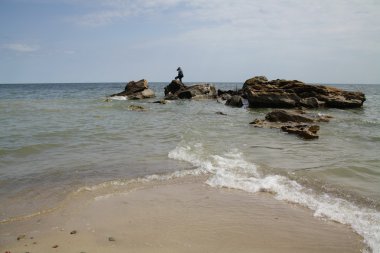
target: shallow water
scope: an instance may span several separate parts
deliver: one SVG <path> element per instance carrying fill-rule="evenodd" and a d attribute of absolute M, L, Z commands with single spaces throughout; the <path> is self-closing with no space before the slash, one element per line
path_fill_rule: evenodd
<path fill-rule="evenodd" d="M 316 215 L 351 225 L 355 231 L 362 235 L 375 252 L 380 251 L 380 95 L 380 85 L 334 85 L 349 90 L 362 90 L 367 98 L 363 108 L 347 110 L 331 109 L 314 110 L 314 112 L 334 116 L 330 123 L 320 123 L 319 140 L 305 141 L 275 129 L 259 129 L 247 124 L 256 118 L 263 118 L 269 109 L 251 109 L 231 108 L 212 100 L 192 101 L 174 101 L 164 105 L 151 103 L 163 96 L 164 83 L 151 83 L 150 87 L 155 90 L 158 98 L 141 101 L 113 100 L 105 103 L 105 96 L 122 91 L 123 85 L 119 83 L 97 83 L 93 84 L 0 84 L 0 91 L 0 220 L 6 221 L 11 217 L 18 217 L 55 207 L 71 193 L 85 186 L 92 186 L 107 182 L 125 182 L 131 179 L 153 175 L 167 175 L 176 171 L 192 173 L 210 174 L 207 184 L 216 187 L 231 187 L 251 192 L 264 191 L 272 192 L 275 197 L 306 206 L 315 211 Z M 234 90 L 239 83 L 216 83 L 217 88 Z M 147 110 L 143 112 L 129 111 L 128 106 L 132 104 L 144 106 Z M 224 112 L 226 116 L 215 113 Z"/>

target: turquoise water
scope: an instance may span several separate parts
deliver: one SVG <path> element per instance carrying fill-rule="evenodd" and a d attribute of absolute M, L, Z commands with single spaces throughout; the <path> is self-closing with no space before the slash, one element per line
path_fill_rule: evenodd
<path fill-rule="evenodd" d="M 258 129 L 248 124 L 255 118 L 263 118 L 270 109 L 253 109 L 231 108 L 212 100 L 190 101 L 174 101 L 163 105 L 152 103 L 162 97 L 165 83 L 149 83 L 150 87 L 156 91 L 157 98 L 143 101 L 113 100 L 106 103 L 105 96 L 122 91 L 124 84 L 118 83 L 71 84 L 0 84 L 0 220 L 7 221 L 14 217 L 20 217 L 56 206 L 70 194 L 85 186 L 92 186 L 107 182 L 123 182 L 127 180 L 155 175 L 169 175 L 174 172 L 205 173 L 211 175 L 206 183 L 214 187 L 228 187 L 253 192 L 265 190 L 273 193 L 274 197 L 306 206 L 315 211 L 315 215 L 335 220 L 347 224 L 364 237 L 366 242 L 375 253 L 380 250 L 380 85 L 333 85 L 348 90 L 359 90 L 365 93 L 367 98 L 363 108 L 346 110 L 332 109 L 319 109 L 312 112 L 331 115 L 333 119 L 328 123 L 320 123 L 319 140 L 305 141 L 275 129 Z M 242 83 L 215 83 L 218 89 L 231 89 L 241 87 Z M 130 111 L 128 107 L 132 104 L 140 105 L 148 109 L 143 112 Z M 224 112 L 226 116 L 215 113 Z"/>

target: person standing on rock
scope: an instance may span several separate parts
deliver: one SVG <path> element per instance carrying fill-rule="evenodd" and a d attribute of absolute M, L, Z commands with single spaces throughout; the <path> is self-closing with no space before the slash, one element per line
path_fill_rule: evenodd
<path fill-rule="evenodd" d="M 183 72 L 181 68 L 182 67 L 179 67 L 177 68 L 178 74 L 175 78 L 175 80 L 179 79 L 182 84 L 182 78 L 184 77 Z"/>

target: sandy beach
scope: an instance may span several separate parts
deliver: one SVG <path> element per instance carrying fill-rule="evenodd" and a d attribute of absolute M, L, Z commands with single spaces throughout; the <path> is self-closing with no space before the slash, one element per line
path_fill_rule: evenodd
<path fill-rule="evenodd" d="M 228 252 L 360 252 L 364 247 L 361 238 L 345 225 L 315 218 L 310 210 L 275 199 L 268 193 L 251 194 L 235 190 L 210 188 L 199 178 L 188 177 L 164 182 L 138 183 L 118 193 L 90 192 L 77 196 L 61 208 L 48 214 L 40 215 L 24 220 L 0 225 L 0 252 L 22 253 L 27 252 Z"/>

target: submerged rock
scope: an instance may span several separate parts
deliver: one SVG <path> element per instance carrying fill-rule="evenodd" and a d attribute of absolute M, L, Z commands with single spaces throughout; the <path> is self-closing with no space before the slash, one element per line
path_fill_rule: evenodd
<path fill-rule="evenodd" d="M 146 110 L 143 106 L 135 105 L 129 105 L 128 108 L 129 110 L 134 111 L 146 111 Z"/>
<path fill-rule="evenodd" d="M 303 111 L 276 110 L 275 110 L 273 110 L 266 115 L 264 120 L 256 119 L 250 123 L 256 127 L 275 128 L 280 129 L 285 132 L 295 134 L 300 137 L 304 139 L 315 139 L 319 137 L 317 134 L 320 128 L 319 126 L 314 124 L 316 122 L 328 122 L 331 117 L 330 116 L 315 114 L 317 115 L 308 114 Z"/>
<path fill-rule="evenodd" d="M 147 80 L 143 79 L 136 82 L 134 81 L 130 81 L 126 86 L 124 91 L 119 93 L 113 94 L 112 93 L 111 97 L 118 96 L 123 96 L 128 98 L 129 99 L 142 99 L 155 97 L 155 95 L 154 91 L 149 88 Z"/>

